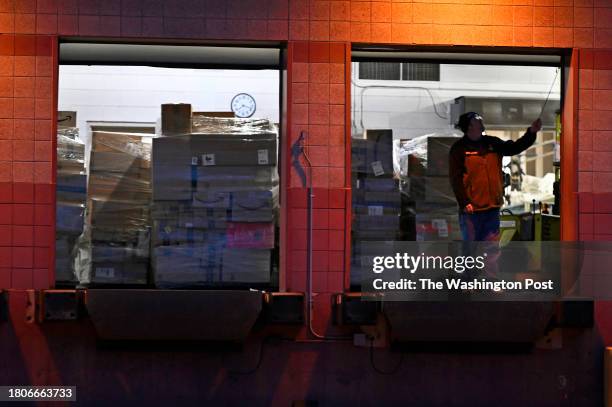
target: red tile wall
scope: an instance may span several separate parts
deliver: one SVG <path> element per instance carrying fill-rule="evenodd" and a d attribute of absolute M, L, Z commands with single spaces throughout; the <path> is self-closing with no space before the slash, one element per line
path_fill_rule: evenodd
<path fill-rule="evenodd" d="M 287 40 L 294 51 L 289 66 L 291 94 L 288 129 L 291 142 L 301 130 L 307 132 L 307 151 L 313 164 L 312 179 L 315 190 L 316 269 L 315 288 L 321 292 L 339 291 L 342 287 L 345 224 L 346 220 L 345 177 L 350 175 L 345 168 L 345 44 L 349 42 L 579 48 L 583 51 L 580 58 L 578 138 L 578 174 L 580 237 L 586 239 L 609 239 L 612 235 L 611 209 L 607 206 L 612 188 L 612 2 L 608 0 L 481 0 L 467 4 L 456 0 L 404 1 L 276 0 L 0 0 L 0 288 L 13 287 L 47 286 L 51 269 L 53 240 L 49 237 L 49 217 L 53 212 L 53 71 L 51 48 L 57 36 L 83 36 L 261 40 Z M 305 284 L 305 193 L 296 174 L 292 172 L 288 182 L 288 289 L 303 291 Z"/>
<path fill-rule="evenodd" d="M 305 151 L 311 166 L 304 160 L 300 161 L 307 172 L 307 181 L 313 186 L 312 288 L 316 295 L 313 306 L 317 316 L 313 322 L 315 331 L 325 333 L 330 324 L 329 306 L 331 293 L 343 292 L 345 285 L 345 224 L 347 211 L 345 189 L 347 173 L 345 160 L 347 147 L 345 127 L 346 107 L 345 103 L 346 47 L 344 43 L 321 41 L 300 41 L 290 41 L 289 48 L 290 61 L 288 76 L 290 88 L 289 142 L 293 144 L 300 134 L 305 133 Z M 293 172 L 288 181 L 288 202 L 287 239 L 288 267 L 287 290 L 307 291 L 307 217 L 308 195 L 300 178 Z M 316 2 L 311 5 L 312 19 L 329 19 L 330 11 L 329 2 Z"/>
<path fill-rule="evenodd" d="M 612 240 L 612 50 L 608 49 L 585 48 L 580 51 L 579 87 L 578 144 L 579 234 L 581 240 Z M 609 28 L 612 24 L 612 20 L 604 21 L 601 16 L 609 16 L 612 9 L 596 7 L 595 9 L 588 8 L 575 15 L 575 22 L 581 25 L 591 25 L 610 34 Z"/>
<path fill-rule="evenodd" d="M 32 35 L 36 32 L 35 23 L 38 19 L 38 32 L 57 33 L 57 27 L 51 23 L 53 18 L 37 18 L 35 12 L 24 5 L 5 1 L 1 3 L 0 28 L 4 31 L 0 37 L 0 288 L 50 288 L 53 280 L 54 217 L 55 201 L 53 181 L 54 138 L 52 134 L 52 114 L 55 104 L 53 98 L 53 76 L 55 68 L 53 48 L 57 38 L 53 35 Z M 12 13 L 12 7 L 18 11 L 31 11 L 32 13 Z M 41 0 L 38 5 L 46 7 Z"/>

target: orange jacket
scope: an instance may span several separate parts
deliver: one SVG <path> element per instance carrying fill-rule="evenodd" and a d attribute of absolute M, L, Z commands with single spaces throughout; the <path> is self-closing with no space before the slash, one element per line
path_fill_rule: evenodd
<path fill-rule="evenodd" d="M 502 169 L 502 157 L 521 153 L 532 145 L 536 138 L 536 133 L 530 133 L 529 128 L 522 137 L 515 141 L 510 140 L 504 141 L 496 137 L 488 136 L 482 136 L 476 143 L 465 136 L 454 143 L 450 150 L 449 159 L 449 178 L 458 203 L 461 209 L 471 203 L 476 211 L 483 211 L 494 208 L 500 208 L 503 204 L 504 185 Z"/>

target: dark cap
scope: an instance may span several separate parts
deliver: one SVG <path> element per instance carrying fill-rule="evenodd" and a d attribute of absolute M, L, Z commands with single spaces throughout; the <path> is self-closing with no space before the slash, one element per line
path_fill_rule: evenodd
<path fill-rule="evenodd" d="M 468 112 L 461 115 L 456 125 L 455 124 L 455 128 L 460 129 L 463 133 L 467 133 L 468 127 L 471 121 L 471 119 L 476 119 L 480 121 L 482 126 L 482 131 L 484 131 L 484 129 L 483 118 L 476 112 Z"/>

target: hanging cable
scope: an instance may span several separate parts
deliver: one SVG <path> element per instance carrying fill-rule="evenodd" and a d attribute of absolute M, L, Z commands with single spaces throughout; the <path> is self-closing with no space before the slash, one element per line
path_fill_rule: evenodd
<path fill-rule="evenodd" d="M 374 360 L 374 339 L 373 337 L 370 341 L 370 362 L 373 369 L 378 373 L 382 375 L 392 375 L 397 373 L 402 365 L 403 364 L 404 354 L 402 353 L 399 361 L 395 367 L 389 371 L 386 371 L 382 370 L 376 366 L 376 364 Z"/>
<path fill-rule="evenodd" d="M 270 341 L 275 340 L 279 342 L 285 339 L 281 337 L 273 335 L 265 336 L 261 341 L 258 354 L 257 359 L 255 366 L 247 370 L 241 371 L 240 370 L 234 371 L 228 371 L 228 375 L 249 375 L 255 373 L 259 369 L 262 364 L 264 356 L 265 347 Z"/>
<path fill-rule="evenodd" d="M 549 99 L 549 97 L 552 91 L 553 87 L 556 82 L 557 77 L 560 70 L 560 68 L 557 68 L 555 72 L 555 76 L 552 83 L 545 100 L 538 118 L 542 118 L 541 117 L 544 111 L 546 105 Z"/>

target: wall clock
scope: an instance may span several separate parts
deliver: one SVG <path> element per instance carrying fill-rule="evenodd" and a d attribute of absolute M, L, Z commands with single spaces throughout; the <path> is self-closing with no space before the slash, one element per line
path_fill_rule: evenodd
<path fill-rule="evenodd" d="M 256 110 L 256 103 L 254 98 L 250 95 L 246 93 L 239 93 L 232 98 L 231 105 L 231 109 L 237 117 L 242 118 L 247 118 L 252 117 Z"/>

